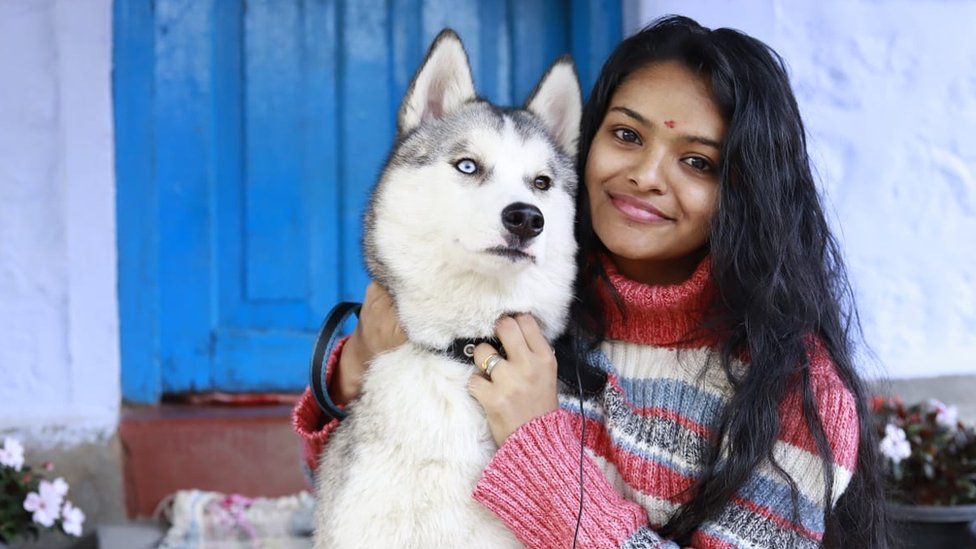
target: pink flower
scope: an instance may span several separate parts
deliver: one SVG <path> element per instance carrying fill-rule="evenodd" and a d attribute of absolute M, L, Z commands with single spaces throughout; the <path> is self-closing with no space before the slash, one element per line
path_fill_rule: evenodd
<path fill-rule="evenodd" d="M 238 494 L 230 494 L 218 501 L 211 502 L 215 506 L 214 512 L 221 524 L 226 528 L 232 528 L 236 527 L 243 531 L 249 538 L 254 538 L 256 534 L 254 527 L 249 520 L 245 512 L 251 507 L 255 500 L 251 498 Z"/>
<path fill-rule="evenodd" d="M 60 516 L 61 504 L 68 490 L 68 484 L 60 477 L 52 482 L 40 480 L 38 492 L 30 492 L 25 499 L 23 506 L 26 511 L 33 513 L 32 517 L 35 522 L 45 527 L 51 527 Z"/>
<path fill-rule="evenodd" d="M 84 513 L 69 501 L 65 501 L 62 510 L 62 527 L 65 532 L 76 537 L 80 537 L 82 533 L 82 525 L 85 521 L 85 517 Z"/>
<path fill-rule="evenodd" d="M 0 466 L 4 466 L 12 468 L 16 471 L 20 471 L 24 463 L 24 449 L 19 440 L 5 436 L 3 446 L 0 450 Z"/>

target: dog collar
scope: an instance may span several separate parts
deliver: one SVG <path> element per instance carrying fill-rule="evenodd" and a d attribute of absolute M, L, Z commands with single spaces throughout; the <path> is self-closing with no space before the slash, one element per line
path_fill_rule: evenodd
<path fill-rule="evenodd" d="M 454 340 L 446 349 L 432 349 L 433 351 L 447 356 L 462 363 L 473 362 L 474 351 L 477 346 L 482 343 L 487 343 L 496 349 L 503 358 L 507 358 L 505 351 L 500 342 L 497 338 L 477 338 L 467 339 L 463 338 Z"/>
<path fill-rule="evenodd" d="M 339 331 L 342 324 L 353 315 L 358 316 L 362 304 L 353 302 L 338 303 L 329 313 L 320 328 L 313 350 L 310 366 L 310 387 L 314 398 L 322 411 L 330 418 L 343 419 L 348 415 L 335 404 L 329 396 L 325 381 L 327 361 L 339 339 Z M 443 355 L 462 363 L 473 363 L 474 350 L 479 343 L 487 343 L 493 346 L 503 358 L 507 356 L 498 338 L 464 338 L 455 340 L 445 349 L 427 348 L 433 352 Z"/>

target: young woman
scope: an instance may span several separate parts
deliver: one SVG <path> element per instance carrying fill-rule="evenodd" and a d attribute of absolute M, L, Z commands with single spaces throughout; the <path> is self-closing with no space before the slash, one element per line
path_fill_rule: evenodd
<path fill-rule="evenodd" d="M 574 327 L 588 346 L 557 358 L 530 317 L 502 318 L 496 331 L 509 356 L 494 366 L 491 377 L 473 376 L 469 391 L 483 406 L 499 450 L 481 476 L 473 496 L 499 517 L 528 547 L 595 547 L 672 547 L 674 542 L 695 547 L 883 547 L 886 540 L 876 449 L 852 355 L 851 328 L 856 322 L 840 251 L 827 226 L 809 165 L 803 125 L 780 57 L 761 42 L 730 29 L 707 30 L 686 17 L 663 18 L 620 44 L 608 59 L 586 105 L 582 120 L 577 235 L 581 246 Z M 359 327 L 330 357 L 330 393 L 340 403 L 355 399 L 368 358 L 403 342 L 389 297 L 375 284 L 368 289 Z M 308 394 L 294 411 L 295 427 L 305 441 L 307 461 L 312 468 L 336 421 L 325 423 Z M 475 364 L 484 364 L 496 351 L 484 343 L 476 349 Z M 591 388 L 578 392 L 573 368 L 579 363 Z M 583 474 L 582 518 L 577 532 L 580 468 Z M 581 430 L 587 453 L 580 463 Z"/>

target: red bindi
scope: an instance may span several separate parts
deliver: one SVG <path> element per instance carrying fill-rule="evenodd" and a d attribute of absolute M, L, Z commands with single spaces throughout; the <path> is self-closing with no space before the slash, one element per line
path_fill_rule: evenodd
<path fill-rule="evenodd" d="M 663 123 L 667 126 L 667 127 L 672 129 L 674 128 L 676 124 L 674 120 L 668 120 Z"/>

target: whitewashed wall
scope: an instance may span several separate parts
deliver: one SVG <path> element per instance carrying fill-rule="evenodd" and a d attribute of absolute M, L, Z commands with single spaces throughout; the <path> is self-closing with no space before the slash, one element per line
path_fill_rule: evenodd
<path fill-rule="evenodd" d="M 857 291 L 867 340 L 890 377 L 904 378 L 953 374 L 976 374 L 976 2 L 850 0 L 807 2 L 782 0 L 738 1 L 624 0 L 627 34 L 660 16 L 673 13 L 690 16 L 707 27 L 735 27 L 769 44 L 785 58 L 809 134 L 811 153 L 830 204 L 833 226 L 839 230 Z"/>
<path fill-rule="evenodd" d="M 111 97 L 111 0 L 0 0 L 0 433 L 12 431 L 47 444 L 70 444 L 110 436 L 118 422 L 120 394 L 116 276 L 114 152 Z"/>

